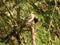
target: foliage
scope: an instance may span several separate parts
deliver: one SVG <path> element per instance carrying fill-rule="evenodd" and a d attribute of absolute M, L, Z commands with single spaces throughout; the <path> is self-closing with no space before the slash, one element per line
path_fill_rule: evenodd
<path fill-rule="evenodd" d="M 25 19 L 29 14 L 33 12 L 38 18 L 38 21 L 35 25 L 36 39 L 36 45 L 60 45 L 59 41 L 60 43 L 60 0 L 0 0 L 0 43 L 1 41 L 0 45 L 8 44 L 6 45 L 10 44 L 11 45 L 19 45 L 17 44 L 26 45 L 31 45 L 31 34 L 30 36 L 31 32 L 27 30 L 31 29 L 29 27 L 29 25 L 26 25 L 22 30 L 21 26 L 22 26 Z"/>

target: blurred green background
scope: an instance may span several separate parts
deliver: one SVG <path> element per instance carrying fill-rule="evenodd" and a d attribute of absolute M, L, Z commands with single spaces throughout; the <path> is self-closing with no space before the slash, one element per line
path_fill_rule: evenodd
<path fill-rule="evenodd" d="M 36 41 L 35 39 L 36 45 L 60 45 L 60 0 L 0 0 L 0 45 L 6 45 L 4 44 L 9 45 L 19 45 L 19 44 L 20 43 L 20 45 L 27 45 L 31 45 L 31 33 L 29 31 L 25 31 L 25 30 L 29 30 L 30 28 L 29 29 L 28 25 L 24 27 L 23 31 L 19 32 L 21 30 L 20 26 L 21 26 L 25 19 L 29 14 L 33 12 L 36 16 L 37 18 L 38 16 L 38 21 L 39 22 L 35 23 L 35 28 L 34 28 L 36 33 L 36 37 L 35 35 Z M 20 38 L 20 39 L 17 38 L 16 40 L 17 35 L 14 34 L 18 34 Z M 21 41 L 19 42 L 17 41 Z M 22 35 L 19 35 L 20 34 Z"/>

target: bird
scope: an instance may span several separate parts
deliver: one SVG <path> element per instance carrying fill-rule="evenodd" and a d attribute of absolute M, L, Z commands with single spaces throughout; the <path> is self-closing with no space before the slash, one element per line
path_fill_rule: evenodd
<path fill-rule="evenodd" d="M 30 24 L 34 21 L 35 24 L 36 22 L 37 24 L 38 20 L 37 16 L 32 13 L 30 14 L 25 18 L 20 27 L 21 28 L 20 33 L 21 31 L 25 26 L 30 25 L 32 25 Z"/>

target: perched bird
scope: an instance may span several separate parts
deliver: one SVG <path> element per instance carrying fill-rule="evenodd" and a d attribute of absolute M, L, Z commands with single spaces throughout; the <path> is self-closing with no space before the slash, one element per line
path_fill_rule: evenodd
<path fill-rule="evenodd" d="M 25 25 L 30 25 L 33 20 L 36 24 L 38 22 L 38 18 L 32 13 L 28 15 L 22 23 L 20 28 L 21 28 L 22 31 L 23 27 L 27 26 Z M 21 31 L 20 30 L 20 32 L 21 32 Z"/>

